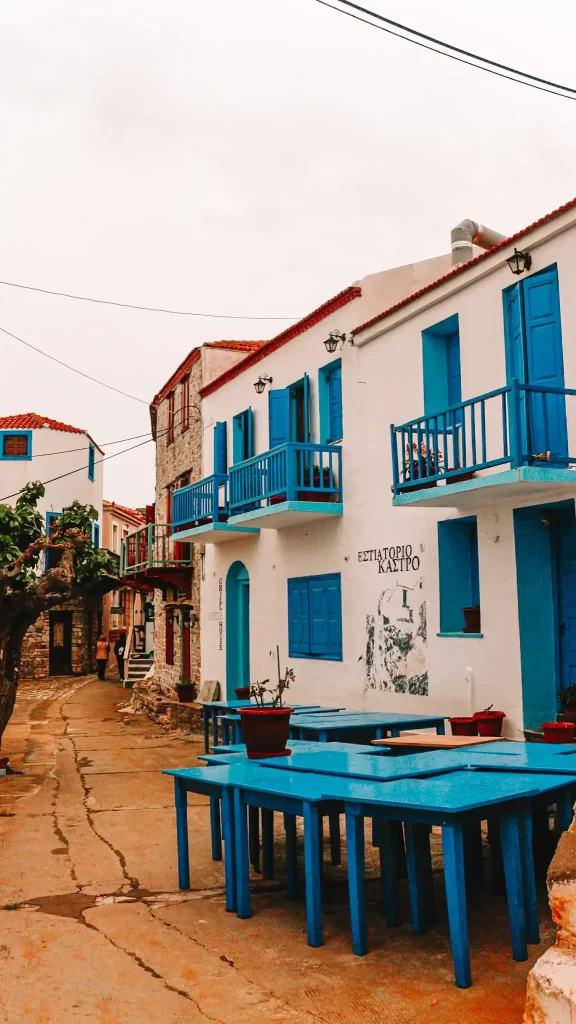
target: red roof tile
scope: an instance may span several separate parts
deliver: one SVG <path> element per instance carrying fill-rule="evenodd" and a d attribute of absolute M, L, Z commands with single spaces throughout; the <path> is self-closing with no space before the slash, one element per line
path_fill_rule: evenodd
<path fill-rule="evenodd" d="M 151 407 L 156 407 L 175 386 L 178 382 L 189 370 L 199 357 L 202 347 L 232 349 L 250 352 L 264 343 L 260 341 L 242 341 L 224 340 L 220 341 L 207 342 L 203 345 L 195 348 L 189 353 L 179 365 L 162 388 L 154 397 L 151 402 Z"/>
<path fill-rule="evenodd" d="M 203 398 L 212 393 L 268 355 L 328 316 L 335 311 L 361 295 L 361 288 L 353 284 L 342 291 L 293 325 L 287 328 L 268 342 L 260 343 L 258 349 L 226 371 L 214 380 L 200 389 L 200 394 Z"/>
<path fill-rule="evenodd" d="M 0 429 L 14 429 L 18 430 L 35 429 L 46 427 L 53 430 L 83 434 L 86 436 L 102 451 L 89 435 L 85 429 L 76 427 L 50 418 L 33 413 L 25 413 L 0 417 Z"/>
<path fill-rule="evenodd" d="M 116 510 L 119 514 L 124 515 L 142 523 L 145 523 L 145 517 L 137 510 L 129 508 L 105 499 L 103 501 L 103 508 L 106 510 Z"/>
<path fill-rule="evenodd" d="M 452 278 L 461 274 L 473 266 L 484 260 L 496 252 L 515 242 L 533 230 L 551 221 L 563 213 L 576 207 L 576 197 L 574 199 L 537 220 L 525 228 L 465 263 L 457 266 L 431 283 L 403 299 L 374 317 L 353 329 L 352 333 L 356 334 L 389 316 L 396 311 L 408 305 L 421 296 L 433 290 Z"/>

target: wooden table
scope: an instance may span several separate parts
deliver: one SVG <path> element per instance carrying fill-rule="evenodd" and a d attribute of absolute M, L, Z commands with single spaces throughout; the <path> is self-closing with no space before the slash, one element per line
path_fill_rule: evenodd
<path fill-rule="evenodd" d="M 389 737 L 385 739 L 370 741 L 375 745 L 384 744 L 394 749 L 417 748 L 421 750 L 456 749 L 474 745 L 491 743 L 502 741 L 502 737 L 485 737 L 459 736 L 436 734 L 405 733 L 397 737 Z"/>

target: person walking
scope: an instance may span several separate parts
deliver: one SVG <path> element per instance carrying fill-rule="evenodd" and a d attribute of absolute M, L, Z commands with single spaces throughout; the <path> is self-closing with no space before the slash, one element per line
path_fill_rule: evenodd
<path fill-rule="evenodd" d="M 116 641 L 114 648 L 114 653 L 116 657 L 119 675 L 121 681 L 124 681 L 124 676 L 125 664 L 124 657 L 126 645 L 126 633 L 121 633 Z"/>
<path fill-rule="evenodd" d="M 101 634 L 96 645 L 96 656 L 98 679 L 103 681 L 105 678 L 105 672 L 110 650 L 110 645 L 105 634 Z"/>

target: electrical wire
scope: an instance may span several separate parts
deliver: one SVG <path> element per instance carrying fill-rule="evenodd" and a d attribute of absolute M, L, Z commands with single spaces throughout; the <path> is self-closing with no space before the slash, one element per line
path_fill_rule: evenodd
<path fill-rule="evenodd" d="M 314 1 L 337 12 L 403 40 L 466 65 L 486 72 L 501 78 L 563 98 L 576 101 L 576 89 L 560 85 L 487 59 L 410 28 L 354 3 L 349 0 L 338 0 L 343 4 L 378 20 L 397 27 L 420 38 L 429 40 L 455 52 L 448 53 L 385 27 L 324 0 Z M 456 56 L 455 53 L 464 54 L 484 63 L 479 64 Z M 513 74 L 505 74 L 501 71 L 492 70 L 492 68 L 501 68 Z M 523 78 L 513 77 L 520 74 Z M 564 90 L 564 92 L 554 91 L 557 89 Z M 547 84 L 554 88 L 546 88 Z"/>
<path fill-rule="evenodd" d="M 108 389 L 140 403 L 148 406 L 149 402 L 125 392 L 108 384 L 48 353 L 36 346 L 28 342 L 4 328 L 0 326 L 0 331 L 10 337 L 27 347 L 66 368 Z"/>
<path fill-rule="evenodd" d="M 32 459 L 43 457 L 47 457 L 77 452 L 78 451 L 85 451 L 89 449 L 90 445 L 70 449 L 57 451 L 56 452 L 40 453 L 31 456 Z M 127 438 L 120 439 L 109 442 L 104 442 L 98 446 L 102 449 L 111 446 L 133 440 L 137 440 L 141 438 L 146 437 L 151 434 L 151 430 L 147 432 Z"/>
<path fill-rule="evenodd" d="M 153 307 L 148 307 L 111 300 L 107 300 L 61 292 L 24 284 L 0 280 L 0 285 L 38 292 L 44 294 L 100 304 L 104 304 L 123 308 L 182 316 L 187 316 L 218 319 L 251 320 L 297 320 L 301 317 L 277 316 L 260 316 L 238 315 L 218 314 L 177 310 Z"/>

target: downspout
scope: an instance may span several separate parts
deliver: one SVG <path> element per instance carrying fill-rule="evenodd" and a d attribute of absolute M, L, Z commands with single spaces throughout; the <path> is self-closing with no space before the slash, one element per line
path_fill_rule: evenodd
<path fill-rule="evenodd" d="M 465 263 L 473 258 L 473 246 L 476 245 L 486 250 L 501 242 L 506 240 L 507 236 L 484 226 L 477 222 L 470 219 L 465 219 L 452 229 L 451 234 L 452 266 Z"/>

